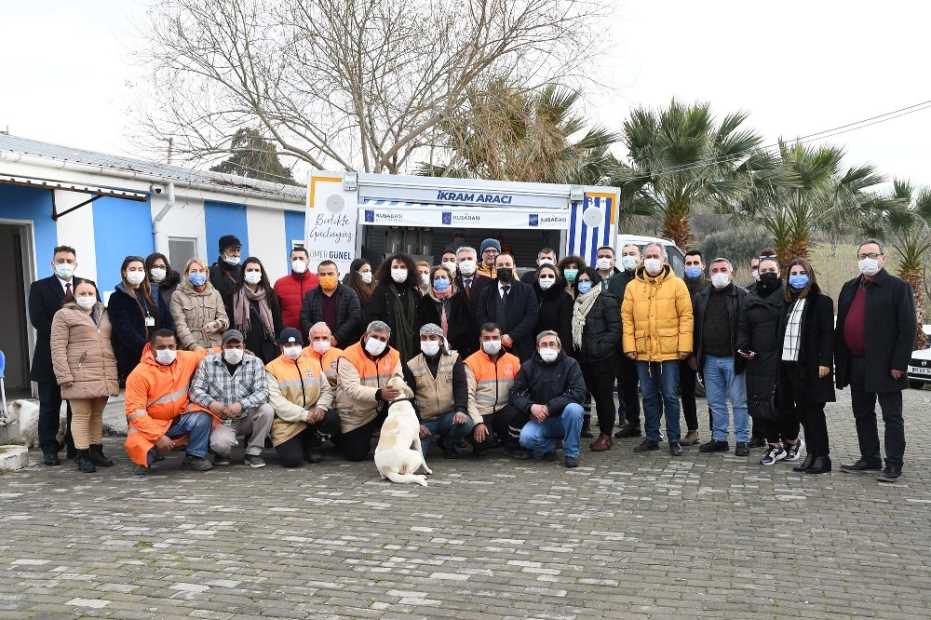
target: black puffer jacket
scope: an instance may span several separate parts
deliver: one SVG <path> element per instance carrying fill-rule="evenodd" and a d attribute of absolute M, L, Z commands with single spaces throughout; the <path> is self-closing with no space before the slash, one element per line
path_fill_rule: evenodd
<path fill-rule="evenodd" d="M 569 343 L 563 345 L 572 347 L 574 357 L 581 363 L 590 363 L 610 360 L 618 357 L 618 346 L 621 336 L 620 312 L 618 299 L 606 292 L 600 292 L 586 317 L 582 335 L 582 347 L 578 350 L 572 341 L 571 324 L 574 319 L 570 317 Z M 582 295 L 574 301 L 577 306 Z"/>
<path fill-rule="evenodd" d="M 755 352 L 756 356 L 746 362 L 746 381 L 748 408 L 750 416 L 766 419 L 774 419 L 779 415 L 775 407 L 775 393 L 779 382 L 783 341 L 784 337 L 783 326 L 784 308 L 785 304 L 782 285 L 765 297 L 760 297 L 758 293 L 748 293 L 744 303 L 744 311 L 738 316 L 737 346 L 738 350 Z"/>
<path fill-rule="evenodd" d="M 557 332 L 564 347 L 569 347 L 571 342 L 571 334 L 570 323 L 572 314 L 573 300 L 564 290 L 565 284 L 561 279 L 557 279 L 554 285 L 544 292 L 536 281 L 533 285 L 538 301 L 538 317 L 534 336 L 545 330 L 552 330 Z"/>
<path fill-rule="evenodd" d="M 565 407 L 571 403 L 582 404 L 586 398 L 587 392 L 581 368 L 576 360 L 561 352 L 553 363 L 545 363 L 537 352 L 529 359 L 523 363 L 511 388 L 509 399 L 511 405 L 520 411 L 529 414 L 532 404 L 546 404 L 551 418 L 560 416 Z"/>

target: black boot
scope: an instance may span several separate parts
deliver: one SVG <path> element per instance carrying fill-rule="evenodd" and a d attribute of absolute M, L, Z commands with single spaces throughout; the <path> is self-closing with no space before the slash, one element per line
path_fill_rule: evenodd
<path fill-rule="evenodd" d="M 827 456 L 816 456 L 811 466 L 803 472 L 807 474 L 822 474 L 831 472 L 832 468 L 831 459 Z"/>
<path fill-rule="evenodd" d="M 89 458 L 96 466 L 107 467 L 111 467 L 115 464 L 112 460 L 105 456 L 102 450 L 102 444 L 91 444 L 89 448 Z"/>
<path fill-rule="evenodd" d="M 592 438 L 593 435 L 590 429 L 591 417 L 591 412 L 585 412 L 583 418 L 583 423 L 581 433 L 581 437 L 586 438 Z"/>
<path fill-rule="evenodd" d="M 792 468 L 794 472 L 804 472 L 809 469 L 813 465 L 815 458 L 814 454 L 808 453 L 802 463 Z"/>
<path fill-rule="evenodd" d="M 85 449 L 76 449 L 75 452 L 76 453 L 75 460 L 78 470 L 84 473 L 92 473 L 96 472 L 96 467 L 89 454 L 89 450 Z"/>
<path fill-rule="evenodd" d="M 61 463 L 57 451 L 53 446 L 52 448 L 46 447 L 42 447 L 43 457 L 43 464 L 47 466 L 59 466 Z"/>

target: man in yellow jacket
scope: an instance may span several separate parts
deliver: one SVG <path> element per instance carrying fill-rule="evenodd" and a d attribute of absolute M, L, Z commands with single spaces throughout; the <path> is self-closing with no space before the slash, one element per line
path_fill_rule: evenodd
<path fill-rule="evenodd" d="M 627 285 L 622 305 L 623 349 L 626 356 L 635 361 L 643 399 L 646 438 L 634 451 L 643 452 L 659 449 L 659 428 L 661 411 L 665 412 L 670 453 L 674 456 L 681 456 L 679 417 L 678 380 L 679 361 L 690 356 L 693 345 L 693 315 L 692 304 L 686 284 L 670 268 L 665 248 L 657 243 L 645 247 L 643 254 L 643 265 L 637 269 L 634 280 Z"/>

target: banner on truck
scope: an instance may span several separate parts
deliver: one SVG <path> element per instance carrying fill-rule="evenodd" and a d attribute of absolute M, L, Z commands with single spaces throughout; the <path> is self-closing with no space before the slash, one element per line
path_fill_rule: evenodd
<path fill-rule="evenodd" d="M 520 209 L 501 207 L 470 207 L 383 200 L 367 200 L 359 207 L 361 222 L 366 226 L 395 226 L 441 228 L 490 229 L 499 228 L 516 229 L 566 230 L 569 223 L 569 213 L 564 209 Z"/>
<path fill-rule="evenodd" d="M 356 253 L 356 231 L 358 215 L 355 192 L 344 190 L 342 178 L 337 176 L 311 176 L 308 187 L 308 201 L 305 219 L 305 229 L 306 247 L 309 254 L 309 269 L 313 271 L 322 260 L 331 260 L 336 263 L 341 273 L 347 273 Z"/>

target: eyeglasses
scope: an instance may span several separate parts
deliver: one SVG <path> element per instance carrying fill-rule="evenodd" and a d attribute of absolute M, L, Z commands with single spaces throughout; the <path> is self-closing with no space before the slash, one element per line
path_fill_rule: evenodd
<path fill-rule="evenodd" d="M 884 255 L 881 253 L 861 253 L 857 256 L 861 259 L 863 259 L 867 258 L 875 260 L 879 258 L 879 257 Z"/>

